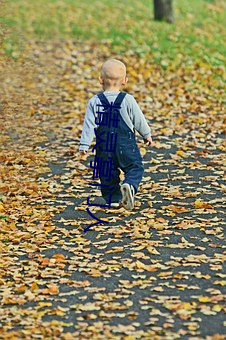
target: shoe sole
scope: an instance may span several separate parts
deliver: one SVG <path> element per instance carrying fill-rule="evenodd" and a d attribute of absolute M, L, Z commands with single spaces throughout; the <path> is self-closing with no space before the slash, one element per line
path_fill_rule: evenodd
<path fill-rule="evenodd" d="M 134 198 L 132 194 L 130 185 L 127 183 L 123 183 L 125 184 L 122 184 L 120 189 L 122 194 L 122 204 L 124 208 L 128 210 L 132 210 L 134 207 Z"/>
<path fill-rule="evenodd" d="M 120 207 L 120 203 L 115 202 L 117 203 L 114 202 L 112 203 L 111 203 L 110 207 L 113 208 L 119 208 Z"/>

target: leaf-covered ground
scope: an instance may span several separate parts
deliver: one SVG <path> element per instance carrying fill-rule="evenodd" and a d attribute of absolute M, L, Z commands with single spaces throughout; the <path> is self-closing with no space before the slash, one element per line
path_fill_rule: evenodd
<path fill-rule="evenodd" d="M 92 175 L 89 163 L 93 158 L 93 153 L 80 157 L 78 147 L 87 100 L 100 88 L 96 79 L 99 67 L 106 58 L 111 57 L 111 49 L 107 43 L 85 44 L 68 41 L 43 42 L 31 41 L 29 47 L 30 55 L 15 61 L 2 57 L 0 77 L 2 95 L 1 104 L 0 167 L 1 173 L 0 192 L 0 295 L 1 299 L 0 318 L 0 339 L 121 339 L 125 340 L 142 339 L 206 339 L 223 340 L 225 336 L 225 293 L 226 277 L 224 269 L 225 252 L 224 233 L 224 207 L 225 133 L 223 101 L 224 94 L 222 66 L 211 66 L 205 61 L 185 65 L 171 63 L 164 72 L 155 62 L 151 53 L 146 53 L 141 57 L 131 50 L 114 56 L 123 60 L 127 65 L 129 80 L 128 86 L 125 90 L 134 94 L 152 128 L 154 142 L 152 148 L 144 148 L 141 139 L 138 144 L 144 156 L 145 174 L 138 194 L 134 211 L 117 210 L 91 207 L 91 211 L 100 218 L 104 218 L 109 223 L 93 227 L 84 234 L 84 228 L 94 222 L 87 213 L 87 197 L 98 198 L 99 192 L 88 185 Z"/>

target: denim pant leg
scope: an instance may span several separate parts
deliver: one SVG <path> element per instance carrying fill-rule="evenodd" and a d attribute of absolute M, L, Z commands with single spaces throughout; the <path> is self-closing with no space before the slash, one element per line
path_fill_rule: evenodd
<path fill-rule="evenodd" d="M 120 179 L 119 174 L 120 176 L 120 171 L 118 168 L 118 162 L 115 153 L 102 152 L 98 152 L 98 157 L 102 157 L 103 161 L 105 161 L 109 162 L 109 157 L 112 157 L 114 163 L 113 170 L 111 173 L 112 176 L 109 178 L 105 176 L 103 175 L 105 174 L 100 174 L 101 190 L 102 196 L 108 204 L 109 203 L 118 202 L 120 201 L 122 197 L 119 182 L 120 184 Z"/>
<path fill-rule="evenodd" d="M 142 162 L 142 158 L 138 147 L 135 140 L 133 139 L 128 139 L 126 140 L 121 142 L 119 145 L 117 152 L 118 159 L 120 168 L 122 169 L 125 175 L 125 179 L 122 183 L 127 183 L 132 185 L 135 189 L 135 194 L 138 190 L 138 187 L 140 182 L 141 182 L 144 171 L 144 167 Z"/>

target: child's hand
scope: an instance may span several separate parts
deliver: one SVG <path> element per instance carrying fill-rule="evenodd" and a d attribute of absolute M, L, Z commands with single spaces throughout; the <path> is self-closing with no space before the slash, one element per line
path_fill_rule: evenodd
<path fill-rule="evenodd" d="M 148 146 L 150 146 L 152 143 L 152 138 L 150 137 L 146 139 L 144 139 L 144 143 Z"/>
<path fill-rule="evenodd" d="M 84 155 L 88 152 L 86 150 L 82 150 L 79 152 L 83 155 Z"/>

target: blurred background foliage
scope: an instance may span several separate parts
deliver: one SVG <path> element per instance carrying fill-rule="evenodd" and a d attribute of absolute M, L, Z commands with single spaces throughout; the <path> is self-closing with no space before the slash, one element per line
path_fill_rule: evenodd
<path fill-rule="evenodd" d="M 225 42 L 226 2 L 222 0 L 173 0 L 175 24 L 153 21 L 153 0 L 125 0 L 121 1 L 115 0 L 85 0 L 81 1 L 75 0 L 6 0 L 0 2 L 1 12 L 0 10 L 1 46 L 4 52 L 16 59 L 25 47 L 27 40 L 70 39 L 77 39 L 84 42 L 92 40 L 110 43 L 113 52 L 119 53 L 130 49 L 142 55 L 147 52 L 151 52 L 155 60 L 164 68 L 171 62 L 179 63 L 200 60 L 213 66 L 223 65 L 226 52 L 226 46 Z"/>

